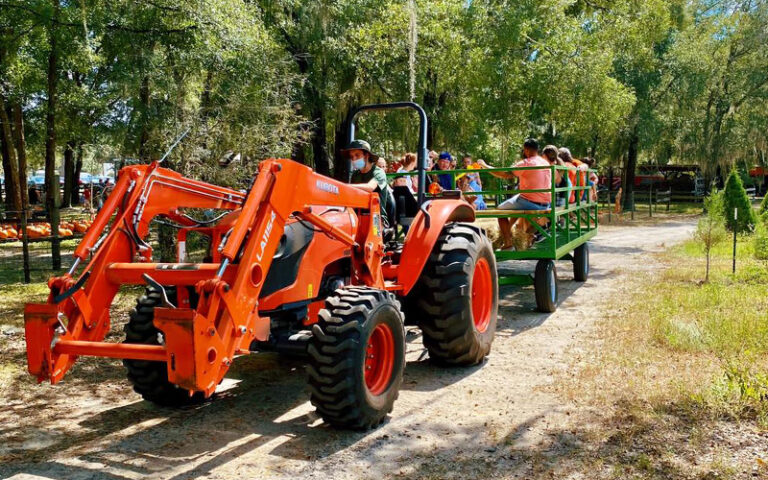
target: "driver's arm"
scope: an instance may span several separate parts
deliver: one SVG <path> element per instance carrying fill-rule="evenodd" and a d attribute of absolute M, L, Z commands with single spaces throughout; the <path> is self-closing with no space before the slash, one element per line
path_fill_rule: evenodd
<path fill-rule="evenodd" d="M 350 184 L 353 186 L 361 189 L 368 192 L 373 192 L 377 190 L 378 184 L 377 180 L 373 177 L 371 180 L 365 183 L 360 183 Z"/>

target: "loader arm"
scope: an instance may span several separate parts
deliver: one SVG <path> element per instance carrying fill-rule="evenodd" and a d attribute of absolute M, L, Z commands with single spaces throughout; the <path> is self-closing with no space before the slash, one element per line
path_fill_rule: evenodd
<path fill-rule="evenodd" d="M 210 185 L 185 178 L 175 172 L 157 167 L 157 162 L 149 165 L 133 166 L 122 169 L 115 187 L 74 253 L 74 265 L 66 275 L 51 278 L 48 282 L 50 292 L 47 305 L 28 304 L 25 309 L 25 328 L 29 371 L 41 381 L 47 379 L 56 384 L 77 359 L 67 342 L 101 342 L 110 328 L 109 308 L 122 282 L 115 281 L 111 265 L 150 261 L 152 251 L 140 240 L 146 235 L 151 214 L 165 213 L 170 219 L 178 216 L 177 211 L 180 206 L 192 206 L 203 208 L 237 209 L 244 200 L 244 194 L 230 189 Z M 118 346 L 110 346 L 106 355 L 104 350 L 85 350 L 80 354 L 93 354 L 122 358 Z M 73 275 L 83 259 L 88 262 L 78 277 Z M 154 206 L 147 211 L 143 208 L 148 203 Z M 142 212 L 143 218 L 135 218 L 136 212 Z M 80 283 L 82 288 L 74 289 Z M 62 298 L 64 292 L 70 293 Z"/>
<path fill-rule="evenodd" d="M 252 340 L 267 340 L 271 320 L 258 314 L 259 295 L 288 218 L 293 215 L 351 248 L 352 283 L 384 288 L 380 265 L 384 250 L 381 235 L 379 196 L 315 173 L 308 167 L 289 160 L 270 159 L 261 163 L 258 174 L 248 194 L 191 180 L 156 165 L 127 167 L 123 170 L 113 192 L 75 252 L 75 267 L 92 252 L 92 257 L 76 280 L 74 270 L 48 281 L 51 291 L 47 305 L 27 304 L 25 316 L 29 371 L 40 380 L 59 381 L 78 356 L 89 355 L 168 362 L 169 381 L 192 391 L 202 391 L 209 395 L 227 371 L 235 354 L 246 353 Z M 152 217 L 162 215 L 184 225 L 188 222 L 178 208 L 204 208 L 239 210 L 239 214 L 219 246 L 221 262 L 217 264 L 158 264 L 151 261 L 151 248 L 144 242 Z M 164 333 L 164 346 L 105 343 L 104 338 L 109 329 L 109 308 L 120 285 L 128 283 L 144 283 L 144 274 L 164 285 L 193 285 L 200 297 L 196 308 L 156 308 L 154 323 Z M 311 212 L 311 205 L 341 206 L 357 209 L 360 224 L 354 237 Z M 61 299 L 62 292 L 72 292 L 67 298 Z"/>

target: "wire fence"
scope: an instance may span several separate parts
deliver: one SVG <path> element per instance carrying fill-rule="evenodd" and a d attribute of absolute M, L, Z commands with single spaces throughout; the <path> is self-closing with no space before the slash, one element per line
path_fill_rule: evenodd
<path fill-rule="evenodd" d="M 62 214 L 57 235 L 53 235 L 48 217 L 38 212 L 28 212 L 26 226 L 20 212 L 0 212 L 0 284 L 40 282 L 48 280 L 52 276 L 60 275 L 68 271 L 74 262 L 74 251 L 90 225 L 94 212 L 87 210 L 73 209 L 69 211 L 65 209 Z M 164 261 L 204 262 L 210 254 L 210 238 L 197 232 L 185 232 L 183 242 L 177 242 L 176 233 L 172 227 L 170 237 L 161 242 L 160 230 L 165 223 L 160 220 L 151 222 L 144 241 L 150 246 L 152 252 L 152 261 L 162 261 L 163 251 L 175 258 Z M 53 254 L 54 247 L 58 243 L 60 253 L 58 263 Z"/>
<path fill-rule="evenodd" d="M 621 207 L 616 208 L 617 200 L 619 204 L 624 205 L 624 195 L 621 189 L 615 190 L 602 189 L 598 191 L 598 202 L 604 210 L 608 222 L 612 221 L 613 217 L 620 217 L 629 213 L 631 220 L 635 218 L 636 213 L 642 212 L 647 213 L 648 217 L 653 217 L 654 213 L 658 213 L 660 206 L 665 212 L 669 212 L 673 201 L 673 194 L 671 188 L 667 188 L 663 190 L 654 189 L 635 191 L 630 192 L 633 201 L 629 202 L 633 207 L 626 210 Z"/>

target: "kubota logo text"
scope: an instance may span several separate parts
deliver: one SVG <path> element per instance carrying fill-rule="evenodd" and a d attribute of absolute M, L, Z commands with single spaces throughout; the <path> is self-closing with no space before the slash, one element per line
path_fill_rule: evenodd
<path fill-rule="evenodd" d="M 321 180 L 316 180 L 316 187 L 320 190 L 333 194 L 337 195 L 339 194 L 339 190 L 338 186 L 332 184 Z"/>
<path fill-rule="evenodd" d="M 273 223 L 276 216 L 276 214 L 272 211 L 260 243 L 260 251 L 257 257 L 258 261 L 261 261 L 273 227 Z"/>

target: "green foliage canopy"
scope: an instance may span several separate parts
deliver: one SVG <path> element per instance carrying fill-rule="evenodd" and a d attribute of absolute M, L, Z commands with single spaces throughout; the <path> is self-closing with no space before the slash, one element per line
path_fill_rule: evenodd
<path fill-rule="evenodd" d="M 334 168 L 334 153 L 343 141 L 347 109 L 363 103 L 412 99 L 424 106 L 431 120 L 429 147 L 440 150 L 468 151 L 503 165 L 515 159 L 526 135 L 571 148 L 576 156 L 596 156 L 604 165 L 632 161 L 699 163 L 709 173 L 717 167 L 766 162 L 768 121 L 768 4 L 753 0 L 604 0 L 597 2 L 550 0 L 529 1 L 451 0 L 302 0 L 118 1 L 0 0 L 0 91 L 4 108 L 22 104 L 32 167 L 40 167 L 45 140 L 46 96 L 50 74 L 58 87 L 57 138 L 59 155 L 67 148 L 77 148 L 82 161 L 124 158 L 146 161 L 158 157 L 179 133 L 189 128 L 192 133 L 173 156 L 173 165 L 184 173 L 227 183 L 250 177 L 259 159 L 287 155 L 327 173 Z M 407 114 L 372 115 L 361 122 L 360 134 L 370 138 L 378 150 L 390 156 L 416 147 L 415 119 Z M 227 152 L 241 152 L 240 161 L 222 170 L 217 161 Z M 47 69 L 52 52 L 59 58 L 54 73 Z"/>

